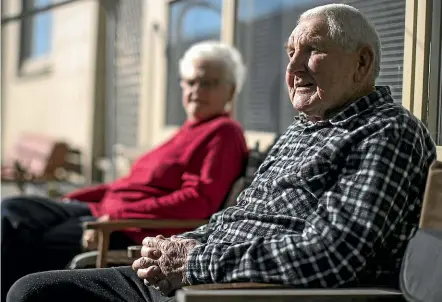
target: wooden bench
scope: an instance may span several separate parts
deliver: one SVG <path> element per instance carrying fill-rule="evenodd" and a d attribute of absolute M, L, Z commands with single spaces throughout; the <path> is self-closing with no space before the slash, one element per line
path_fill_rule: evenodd
<path fill-rule="evenodd" d="M 37 184 L 34 181 L 32 188 L 32 194 L 48 196 L 54 198 L 59 198 L 70 192 L 89 185 L 93 185 L 97 183 L 89 183 L 84 174 L 82 159 L 82 154 L 79 149 L 69 148 L 64 165 L 57 170 L 56 174 L 56 178 L 54 181 L 46 182 L 41 182 Z"/>
<path fill-rule="evenodd" d="M 5 182 L 13 182 L 18 188 L 21 193 L 24 193 L 26 184 L 31 183 L 49 183 L 63 179 L 62 171 L 66 169 L 67 157 L 71 151 L 67 143 L 61 141 L 49 136 L 33 133 L 23 133 L 16 142 L 12 150 L 8 153 L 1 171 L 1 180 Z"/>
<path fill-rule="evenodd" d="M 441 279 L 442 258 L 440 253 L 442 241 L 442 162 L 436 160 L 431 166 L 429 170 L 420 218 L 419 229 L 409 242 L 402 261 L 401 271 L 399 275 L 400 290 L 384 288 L 310 289 L 290 288 L 280 284 L 244 283 L 206 284 L 185 287 L 176 293 L 177 302 L 209 302 L 226 301 L 233 302 L 252 301 L 256 302 L 265 301 L 272 302 L 301 301 L 325 301 L 332 302 L 359 301 L 363 302 L 372 301 L 420 301 L 437 302 L 441 301 L 442 290 L 440 289 Z"/>

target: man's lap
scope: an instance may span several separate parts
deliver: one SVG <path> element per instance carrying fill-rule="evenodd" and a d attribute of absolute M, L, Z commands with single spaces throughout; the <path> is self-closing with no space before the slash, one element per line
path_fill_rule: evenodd
<path fill-rule="evenodd" d="M 91 301 L 130 301 L 134 302 L 143 301 L 158 302 L 175 301 L 174 298 L 163 297 L 160 293 L 151 287 L 146 287 L 129 266 L 112 268 L 99 269 L 51 271 L 32 274 L 24 277 L 17 281 L 11 289 L 8 295 L 8 301 L 61 301 L 66 302 Z"/>

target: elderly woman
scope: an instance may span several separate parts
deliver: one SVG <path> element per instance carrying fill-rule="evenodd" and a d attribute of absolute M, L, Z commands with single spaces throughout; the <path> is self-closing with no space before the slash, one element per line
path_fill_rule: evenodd
<path fill-rule="evenodd" d="M 67 194 L 61 202 L 46 198 L 21 196 L 2 200 L 2 293 L 6 293 L 15 280 L 32 272 L 64 268 L 72 257 L 82 251 L 82 236 L 85 247 L 93 245 L 94 237 L 83 233 L 81 223 L 86 220 L 97 220 L 140 218 L 202 219 L 210 216 L 219 209 L 232 184 L 241 173 L 248 155 L 247 147 L 240 124 L 230 118 L 227 109 L 240 90 L 244 79 L 245 69 L 239 52 L 228 45 L 212 41 L 195 44 L 186 52 L 180 62 L 180 70 L 183 104 L 188 119 L 171 139 L 139 158 L 133 165 L 130 174 L 111 183 L 89 187 Z M 110 248 L 121 248 L 134 243 L 140 244 L 143 238 L 157 234 L 172 235 L 171 230 L 148 231 L 132 230 L 114 234 L 118 239 L 110 241 L 119 244 Z M 174 229 L 173 233 L 183 231 Z"/>

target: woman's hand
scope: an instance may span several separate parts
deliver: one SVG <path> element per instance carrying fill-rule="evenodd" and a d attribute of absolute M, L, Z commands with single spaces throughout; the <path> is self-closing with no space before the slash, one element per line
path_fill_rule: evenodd
<path fill-rule="evenodd" d="M 86 230 L 83 232 L 82 241 L 82 245 L 85 250 L 96 250 L 98 247 L 98 234 L 97 230 L 92 229 L 90 230 Z M 97 221 L 101 222 L 102 221 L 109 221 L 110 219 L 109 215 L 105 215 L 98 218 Z"/>
<path fill-rule="evenodd" d="M 132 267 L 140 278 L 144 280 L 145 284 L 153 286 L 163 294 L 167 296 L 188 283 L 186 275 L 187 257 L 189 253 L 199 242 L 192 239 L 184 239 L 173 236 L 169 238 L 165 238 L 160 235 L 156 237 L 146 237 L 143 241 L 143 246 L 141 252 L 141 257 L 133 263 Z"/>

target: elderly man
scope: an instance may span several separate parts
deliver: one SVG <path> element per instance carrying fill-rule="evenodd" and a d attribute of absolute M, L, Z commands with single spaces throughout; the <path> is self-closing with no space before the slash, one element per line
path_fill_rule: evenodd
<path fill-rule="evenodd" d="M 41 273 L 28 276 L 18 281 L 9 294 L 10 301 L 69 301 L 75 294 L 75 301 L 94 298 L 100 301 L 167 301 L 159 294 L 170 295 L 175 290 L 189 284 L 240 282 L 258 282 L 288 284 L 297 287 L 328 287 L 395 286 L 400 263 L 408 240 L 416 229 L 428 167 L 435 158 L 435 146 L 424 126 L 404 108 L 394 102 L 387 87 L 375 87 L 374 83 L 380 69 L 380 40 L 372 24 L 357 10 L 349 6 L 336 4 L 318 7 L 305 12 L 288 40 L 286 47 L 289 60 L 286 76 L 290 99 L 300 115 L 280 138 L 258 170 L 252 184 L 239 195 L 238 204 L 214 215 L 208 224 L 192 232 L 169 238 L 159 237 L 143 239 L 142 257 L 134 262 L 132 268 L 115 268 L 99 270 Z"/>

